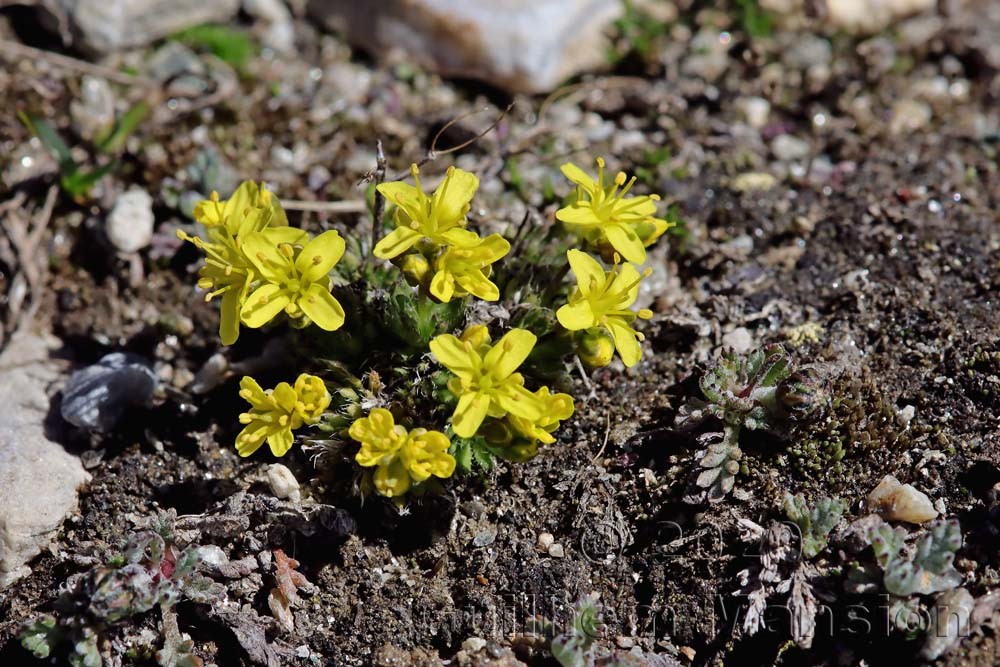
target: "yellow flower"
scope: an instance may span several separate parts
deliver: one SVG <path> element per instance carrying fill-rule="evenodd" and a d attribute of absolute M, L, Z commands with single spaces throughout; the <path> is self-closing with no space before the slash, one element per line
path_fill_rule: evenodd
<path fill-rule="evenodd" d="M 279 383 L 274 389 L 265 391 L 253 378 L 246 376 L 240 382 L 240 396 L 251 404 L 251 410 L 240 415 L 240 422 L 246 425 L 236 440 L 238 455 L 245 457 L 251 455 L 266 441 L 274 455 L 279 457 L 288 452 L 293 443 L 292 431 L 299 428 L 304 424 L 315 424 L 331 402 L 331 397 L 322 380 L 314 375 L 300 374 L 293 387 L 286 382 Z"/>
<path fill-rule="evenodd" d="M 464 438 L 473 437 L 487 415 L 497 418 L 510 414 L 533 421 L 542 418 L 542 409 L 535 396 L 523 386 L 523 377 L 515 371 L 529 355 L 537 340 L 535 335 L 525 329 L 512 329 L 493 346 L 481 341 L 478 346 L 470 340 L 463 341 L 450 334 L 439 335 L 430 342 L 430 349 L 436 359 L 456 376 L 449 381 L 448 387 L 458 398 L 458 404 L 452 417 L 452 427 L 457 435 Z"/>
<path fill-rule="evenodd" d="M 470 247 L 448 247 L 435 262 L 436 272 L 430 283 L 430 293 L 443 302 L 448 302 L 455 296 L 470 294 L 487 301 L 497 301 L 499 297 L 499 288 L 488 279 L 491 272 L 491 264 L 506 255 L 510 249 L 510 243 L 498 234 L 493 234 Z"/>
<path fill-rule="evenodd" d="M 248 296 L 240 311 L 243 323 L 253 328 L 261 327 L 283 311 L 291 318 L 303 318 L 328 331 L 336 330 L 344 324 L 345 316 L 342 306 L 330 293 L 329 273 L 345 252 L 345 241 L 337 231 L 331 230 L 312 238 L 300 249 L 288 242 L 281 230 L 268 230 L 249 234 L 243 243 L 245 253 L 265 281 Z"/>
<path fill-rule="evenodd" d="M 227 200 L 220 201 L 217 191 L 209 199 L 201 202 L 195 207 L 195 218 L 207 228 L 207 240 L 191 236 L 181 231 L 177 232 L 179 238 L 192 243 L 207 256 L 199 272 L 198 287 L 207 290 L 206 300 L 222 295 L 220 337 L 224 345 L 231 345 L 239 338 L 240 312 L 254 278 L 253 266 L 242 250 L 242 242 L 246 235 L 269 228 L 289 244 L 300 243 L 305 236 L 305 232 L 287 226 L 287 218 L 278 200 L 262 185 L 247 181 Z"/>
<path fill-rule="evenodd" d="M 394 220 L 397 228 L 376 244 L 373 253 L 379 259 L 392 259 L 408 251 L 421 239 L 426 238 L 438 245 L 469 246 L 477 243 L 480 239 L 475 233 L 464 229 L 471 200 L 479 185 L 479 180 L 474 174 L 450 166 L 444 180 L 430 197 L 421 188 L 418 167 L 413 163 L 410 170 L 416 185 L 394 182 L 380 184 L 377 189 L 389 201 L 397 205 Z"/>
<path fill-rule="evenodd" d="M 361 448 L 354 459 L 363 467 L 377 467 L 374 477 L 375 488 L 382 496 L 397 497 L 406 493 L 413 483 L 421 483 L 433 476 L 444 478 L 450 477 L 455 470 L 456 460 L 448 452 L 450 441 L 443 433 L 420 428 L 413 429 L 408 432 L 403 426 L 395 424 L 392 414 L 384 408 L 371 409 L 368 417 L 357 419 L 348 430 L 351 438 L 361 443 Z"/>
<path fill-rule="evenodd" d="M 552 444 L 556 439 L 550 434 L 558 428 L 561 421 L 569 418 L 574 413 L 574 401 L 570 395 L 564 393 L 550 394 L 548 387 L 543 387 L 535 393 L 536 402 L 542 407 L 542 415 L 536 420 L 525 419 L 512 414 L 508 415 L 508 419 L 515 432 L 532 442 L 540 442 L 544 444 Z"/>
<path fill-rule="evenodd" d="M 568 225 L 580 227 L 589 243 L 597 246 L 609 244 L 626 260 L 642 264 L 646 258 L 645 247 L 651 244 L 669 228 L 670 224 L 665 220 L 654 217 L 659 199 L 658 195 L 626 197 L 637 177 L 628 178 L 624 172 L 618 172 L 611 184 L 605 185 L 604 158 L 597 158 L 598 177 L 596 181 L 575 165 L 571 163 L 564 164 L 560 169 L 566 177 L 578 186 L 578 198 L 574 203 L 557 211 L 556 218 Z"/>
<path fill-rule="evenodd" d="M 562 326 L 572 331 L 601 327 L 605 328 L 612 336 L 619 355 L 627 367 L 635 365 L 641 357 L 641 349 L 638 341 L 643 339 L 642 335 L 632 329 L 631 325 L 637 317 L 645 319 L 652 317 L 652 312 L 646 308 L 636 311 L 629 310 L 638 297 L 638 287 L 643 277 L 632 264 L 626 264 L 619 269 L 617 262 L 612 271 L 605 271 L 599 263 L 587 254 L 578 250 L 569 250 L 567 254 L 569 263 L 576 277 L 578 286 L 566 304 L 557 310 L 557 318 Z"/>

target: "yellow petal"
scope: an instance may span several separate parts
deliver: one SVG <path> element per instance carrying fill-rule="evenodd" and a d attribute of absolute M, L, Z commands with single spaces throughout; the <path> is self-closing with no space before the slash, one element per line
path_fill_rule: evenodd
<path fill-rule="evenodd" d="M 607 274 L 601 264 L 587 253 L 572 248 L 567 253 L 567 259 L 577 281 L 580 291 L 584 296 L 589 295 L 592 289 L 603 290 L 606 283 Z"/>
<path fill-rule="evenodd" d="M 438 362 L 460 377 L 471 379 L 480 366 L 480 359 L 474 350 L 467 349 L 464 343 L 451 334 L 442 334 L 431 340 L 429 344 L 430 350 Z"/>
<path fill-rule="evenodd" d="M 479 185 L 479 179 L 472 173 L 456 168 L 450 168 L 445 179 L 433 194 L 431 206 L 432 214 L 440 227 L 450 226 L 464 219 L 470 203 Z"/>
<path fill-rule="evenodd" d="M 279 244 L 302 245 L 308 241 L 309 235 L 306 231 L 297 228 L 285 226 L 279 226 L 277 227 L 270 227 L 263 232 L 269 243 L 274 246 L 278 246 Z"/>
<path fill-rule="evenodd" d="M 632 367 L 641 359 L 641 348 L 638 342 L 636 332 L 628 326 L 615 319 L 609 319 L 607 326 L 614 339 L 616 348 L 618 353 L 626 367 Z"/>
<path fill-rule="evenodd" d="M 639 286 L 641 275 L 637 269 L 631 264 L 625 264 L 621 268 L 609 287 L 608 293 L 621 294 L 621 301 L 616 304 L 616 309 L 625 309 L 632 305 L 638 297 Z"/>
<path fill-rule="evenodd" d="M 597 319 L 594 314 L 590 303 L 585 300 L 581 300 L 575 303 L 564 305 L 558 309 L 556 315 L 559 322 L 564 328 L 570 331 L 576 331 L 591 328 L 597 324 Z"/>
<path fill-rule="evenodd" d="M 556 217 L 559 221 L 570 224 L 583 225 L 597 225 L 601 224 L 601 220 L 597 215 L 589 203 L 576 203 L 569 206 L 563 207 L 556 212 Z"/>
<path fill-rule="evenodd" d="M 507 255 L 510 250 L 510 243 L 503 237 L 499 234 L 494 233 L 482 240 L 477 249 L 481 251 L 481 260 L 489 263 L 493 263 Z"/>
<path fill-rule="evenodd" d="M 381 495 L 388 497 L 398 497 L 405 494 L 409 489 L 411 485 L 411 481 L 408 473 L 400 460 L 395 459 L 387 465 L 380 465 L 376 471 L 374 477 L 374 481 L 376 489 Z"/>
<path fill-rule="evenodd" d="M 537 340 L 536 336 L 528 330 L 515 328 L 505 334 L 492 348 L 486 355 L 483 361 L 484 368 L 489 370 L 490 374 L 497 380 L 505 379 L 510 375 L 521 365 L 531 352 Z"/>
<path fill-rule="evenodd" d="M 255 407 L 269 407 L 270 403 L 267 395 L 256 380 L 249 376 L 244 376 L 240 382 L 240 395 Z"/>
<path fill-rule="evenodd" d="M 458 284 L 467 292 L 485 301 L 497 301 L 500 295 L 498 287 L 484 276 L 480 271 L 471 271 L 454 277 Z"/>
<path fill-rule="evenodd" d="M 534 422 L 540 419 L 544 413 L 546 406 L 539 401 L 536 396 L 519 384 L 507 382 L 495 393 L 495 399 L 502 409 L 518 417 Z"/>
<path fill-rule="evenodd" d="M 595 192 L 598 188 L 597 182 L 581 169 L 572 163 L 566 163 L 559 168 L 567 179 L 591 193 Z"/>
<path fill-rule="evenodd" d="M 646 253 L 644 245 L 632 228 L 624 224 L 610 224 L 602 228 L 609 242 L 626 260 L 639 264 L 645 263 Z"/>
<path fill-rule="evenodd" d="M 454 227 L 439 235 L 441 241 L 455 247 L 466 248 L 473 247 L 480 243 L 481 239 L 475 232 L 459 227 Z"/>
<path fill-rule="evenodd" d="M 277 457 L 284 456 L 291 448 L 294 442 L 293 435 L 290 428 L 285 428 L 277 431 L 268 436 L 267 441 L 273 455 Z"/>
<path fill-rule="evenodd" d="M 346 247 L 345 241 L 336 230 L 329 230 L 315 237 L 304 246 L 295 260 L 295 266 L 305 282 L 318 282 L 327 278 L 330 271 L 343 255 Z"/>
<path fill-rule="evenodd" d="M 274 389 L 271 394 L 278 406 L 285 412 L 290 412 L 294 409 L 297 399 L 297 394 L 291 385 L 286 382 L 280 382 Z"/>
<path fill-rule="evenodd" d="M 260 448 L 264 442 L 264 438 L 258 439 L 249 436 L 262 427 L 261 422 L 255 421 L 247 425 L 236 438 L 236 446 L 239 456 L 244 457 L 250 456 Z"/>
<path fill-rule="evenodd" d="M 280 284 L 286 281 L 290 275 L 292 267 L 291 260 L 279 251 L 278 245 L 272 242 L 264 232 L 254 232 L 247 235 L 241 242 L 241 248 L 245 255 L 267 281 Z"/>
<path fill-rule="evenodd" d="M 466 438 L 472 438 L 485 418 L 490 404 L 490 397 L 484 393 L 476 392 L 470 392 L 461 396 L 452 418 L 452 426 L 455 433 L 461 437 Z"/>
<path fill-rule="evenodd" d="M 388 202 L 399 206 L 405 210 L 410 211 L 419 211 L 421 207 L 421 193 L 415 186 L 399 181 L 379 184 L 376 189 L 383 195 Z"/>
<path fill-rule="evenodd" d="M 325 286 L 319 283 L 314 283 L 307 288 L 304 294 L 300 296 L 296 303 L 310 320 L 319 327 L 327 331 L 333 331 L 339 329 L 345 322 L 345 311 L 339 302 L 329 291 Z"/>
<path fill-rule="evenodd" d="M 284 310 L 291 300 L 287 292 L 277 285 L 268 283 L 261 286 L 249 295 L 241 308 L 240 315 L 242 323 L 252 328 L 259 328 L 268 322 Z"/>
<path fill-rule="evenodd" d="M 242 304 L 240 303 L 241 291 L 233 287 L 225 292 L 221 301 L 220 320 L 220 327 L 219 334 L 223 345 L 231 345 L 235 343 L 239 335 L 240 311 Z"/>
<path fill-rule="evenodd" d="M 384 259 L 392 259 L 402 254 L 408 250 L 422 238 L 422 234 L 407 227 L 398 227 L 377 243 L 374 249 L 373 253 L 377 258 Z"/>
<path fill-rule="evenodd" d="M 235 235 L 240 223 L 243 219 L 246 211 L 254 207 L 254 203 L 257 199 L 259 187 L 254 181 L 244 181 L 226 201 L 223 210 L 223 215 L 227 229 Z"/>
<path fill-rule="evenodd" d="M 448 303 L 454 295 L 455 289 L 455 277 L 450 271 L 444 270 L 438 270 L 432 278 L 429 289 L 432 295 L 444 303 Z"/>

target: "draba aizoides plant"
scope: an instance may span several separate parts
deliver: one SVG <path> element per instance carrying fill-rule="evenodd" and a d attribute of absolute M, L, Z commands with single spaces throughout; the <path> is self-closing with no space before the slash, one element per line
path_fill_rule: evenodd
<path fill-rule="evenodd" d="M 358 490 L 395 499 L 432 490 L 456 472 L 491 467 L 497 458 L 521 463 L 537 455 L 539 446 L 555 443 L 555 430 L 575 412 L 568 376 L 575 357 L 591 368 L 611 364 L 615 351 L 627 368 L 640 362 L 643 334 L 635 329 L 636 321 L 653 317 L 648 309 L 634 309 L 642 280 L 650 273 L 633 265 L 646 261 L 646 249 L 672 224 L 656 217 L 657 195 L 629 195 L 636 180 L 621 172 L 605 183 L 605 162 L 599 158 L 596 181 L 571 163 L 561 169 L 576 188 L 555 215 L 562 225 L 511 225 L 509 237 L 470 228 L 470 206 L 480 184 L 475 174 L 450 166 L 432 193 L 425 190 L 417 164 L 410 167 L 412 182 L 377 183 L 371 239 L 330 229 L 314 235 L 290 225 L 279 200 L 262 184 L 244 182 L 228 200 L 214 194 L 195 208 L 195 218 L 204 227 L 203 238 L 179 233 L 205 255 L 197 283 L 209 298 L 222 297 L 220 336 L 224 345 L 236 344 L 242 327 L 267 328 L 271 335 L 283 337 L 301 372 L 294 382 L 282 381 L 266 390 L 252 377 L 242 378 L 239 395 L 251 405 L 238 419 L 245 427 L 235 440 L 238 454 L 248 457 L 266 443 L 274 456 L 283 456 L 293 447 L 296 430 L 312 425 L 327 438 L 314 441 L 355 467 Z M 382 229 L 381 203 L 387 204 L 391 230 Z M 571 269 L 576 284 L 566 284 Z"/>

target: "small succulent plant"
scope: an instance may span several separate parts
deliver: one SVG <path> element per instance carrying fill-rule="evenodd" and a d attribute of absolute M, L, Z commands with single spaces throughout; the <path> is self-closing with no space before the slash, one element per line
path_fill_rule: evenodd
<path fill-rule="evenodd" d="M 805 499 L 801 494 L 794 496 L 786 494 L 784 501 L 784 507 L 787 517 L 798 526 L 800 533 L 802 556 L 806 559 L 810 559 L 816 556 L 826 547 L 830 533 L 840 521 L 847 504 L 839 498 L 820 498 L 811 510 L 807 505 Z"/>
<path fill-rule="evenodd" d="M 709 443 L 701 456 L 700 465 L 704 469 L 697 478 L 696 485 L 708 490 L 707 499 L 713 503 L 722 500 L 735 486 L 735 477 L 741 470 L 742 451 L 739 446 L 739 436 L 743 428 L 751 430 L 774 428 L 786 421 L 803 419 L 816 413 L 826 400 L 827 393 L 819 372 L 811 366 L 793 370 L 791 358 L 780 345 L 770 345 L 744 356 L 726 350 L 716 365 L 708 370 L 701 379 L 700 387 L 706 399 L 705 411 L 723 422 L 723 432 L 704 435 L 702 441 Z"/>
<path fill-rule="evenodd" d="M 906 530 L 883 523 L 870 530 L 868 537 L 877 561 L 884 573 L 883 583 L 889 593 L 903 598 L 916 594 L 930 594 L 952 589 L 961 584 L 963 577 L 953 566 L 955 554 L 963 541 L 958 521 L 936 521 L 911 549 L 905 544 Z"/>
<path fill-rule="evenodd" d="M 25 626 L 20 637 L 23 646 L 40 658 L 49 657 L 66 648 L 70 664 L 76 667 L 99 667 L 102 663 L 98 641 L 105 629 L 123 619 L 145 613 L 156 607 L 169 608 L 183 598 L 202 603 L 218 600 L 224 595 L 223 586 L 198 573 L 200 558 L 198 547 L 193 544 L 182 550 L 174 544 L 173 523 L 176 512 L 162 514 L 151 529 L 134 534 L 129 541 L 123 555 L 124 564 L 102 566 L 71 578 L 54 603 L 56 615 L 44 615 Z"/>

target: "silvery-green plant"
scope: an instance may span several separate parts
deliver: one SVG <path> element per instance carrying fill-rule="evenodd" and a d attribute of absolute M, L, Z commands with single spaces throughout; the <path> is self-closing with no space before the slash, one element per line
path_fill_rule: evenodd
<path fill-rule="evenodd" d="M 102 566 L 70 578 L 54 603 L 56 615 L 45 615 L 27 624 L 20 634 L 21 644 L 39 658 L 46 658 L 65 651 L 72 667 L 100 667 L 102 663 L 99 640 L 104 630 L 123 619 L 150 611 L 155 607 L 170 608 L 182 598 L 201 603 L 208 603 L 221 599 L 225 592 L 224 587 L 199 573 L 200 557 L 198 547 L 194 544 L 182 550 L 174 543 L 174 522 L 176 511 L 160 514 L 150 530 L 142 531 L 131 536 L 124 552 L 121 564 Z"/>

